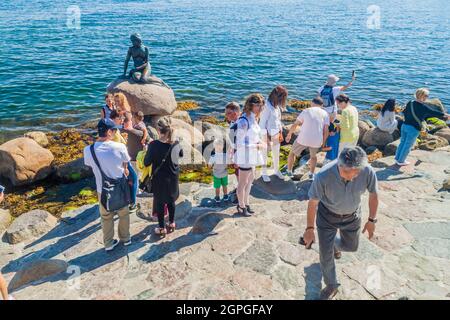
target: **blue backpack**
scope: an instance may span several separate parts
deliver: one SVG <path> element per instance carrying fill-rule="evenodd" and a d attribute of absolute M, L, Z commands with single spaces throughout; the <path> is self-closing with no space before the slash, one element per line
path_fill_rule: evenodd
<path fill-rule="evenodd" d="M 335 102 L 335 98 L 333 95 L 333 87 L 331 86 L 326 85 L 322 91 L 321 90 L 320 96 L 323 100 L 324 104 L 324 107 L 329 107 L 334 106 Z"/>

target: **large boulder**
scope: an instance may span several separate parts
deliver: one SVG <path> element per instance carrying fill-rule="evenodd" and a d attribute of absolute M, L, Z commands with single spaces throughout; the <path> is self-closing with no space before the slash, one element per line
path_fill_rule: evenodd
<path fill-rule="evenodd" d="M 174 138 L 177 139 L 182 140 L 192 145 L 196 145 L 197 146 L 201 145 L 204 140 L 202 135 L 201 128 L 197 128 L 192 125 L 181 120 L 176 118 L 171 117 L 172 125 L 174 129 Z M 152 117 L 151 126 L 156 128 L 158 120 L 162 117 Z"/>
<path fill-rule="evenodd" d="M 448 128 L 445 128 L 441 129 L 435 133 L 435 136 L 438 136 L 444 138 L 450 143 L 450 128 L 446 127 Z"/>
<path fill-rule="evenodd" d="M 7 229 L 11 222 L 12 218 L 8 210 L 0 209 L 0 234 L 4 232 Z"/>
<path fill-rule="evenodd" d="M 49 145 L 49 141 L 47 136 L 44 132 L 38 131 L 32 131 L 34 132 L 29 132 L 24 135 L 26 137 L 34 140 L 40 145 L 45 148 L 46 147 Z"/>
<path fill-rule="evenodd" d="M 23 214 L 14 220 L 12 224 L 9 227 L 6 232 L 6 238 L 10 244 L 14 244 L 18 243 L 38 237 L 48 232 L 55 227 L 57 223 L 57 219 L 48 212 L 43 210 L 33 210 Z"/>
<path fill-rule="evenodd" d="M 59 274 L 66 271 L 68 267 L 68 263 L 62 260 L 51 259 L 51 260 L 40 259 L 31 262 L 22 267 L 15 275 L 11 281 L 8 288 L 11 292 L 19 288 L 40 280 Z"/>
<path fill-rule="evenodd" d="M 384 156 L 388 156 L 395 155 L 401 140 L 400 139 L 395 141 L 394 141 L 386 145 L 383 152 Z"/>
<path fill-rule="evenodd" d="M 62 165 L 56 168 L 56 177 L 60 180 L 64 182 L 72 182 L 91 177 L 93 176 L 93 172 L 91 167 L 84 165 L 84 158 L 80 158 L 67 163 Z"/>
<path fill-rule="evenodd" d="M 372 146 L 374 146 L 380 149 L 382 149 L 388 144 L 394 141 L 393 135 L 387 132 L 383 131 L 378 128 L 375 128 L 368 130 L 364 135 L 362 139 L 362 144 L 367 147 Z"/>
<path fill-rule="evenodd" d="M 188 112 L 186 111 L 180 110 L 176 110 L 172 115 L 171 113 L 171 117 L 174 118 L 181 120 L 189 124 L 192 124 L 192 120 Z"/>
<path fill-rule="evenodd" d="M 432 151 L 438 148 L 444 147 L 449 145 L 449 142 L 445 138 L 438 136 L 428 134 L 426 137 L 420 137 L 420 141 L 418 146 L 420 150 Z"/>
<path fill-rule="evenodd" d="M 148 84 L 137 83 L 130 79 L 118 78 L 107 86 L 107 91 L 112 93 L 121 92 L 126 96 L 133 112 L 142 111 L 146 115 L 170 115 L 176 110 L 177 106 L 174 93 L 172 89 L 166 86 L 155 83 L 146 83 Z"/>
<path fill-rule="evenodd" d="M 366 132 L 376 127 L 371 123 L 372 122 L 361 120 L 358 121 L 359 133 L 359 138 L 358 142 L 360 143 Z"/>
<path fill-rule="evenodd" d="M 12 185 L 16 186 L 29 184 L 47 177 L 52 171 L 52 164 L 54 157 L 50 151 L 42 147 L 33 139 L 23 137 L 11 140 L 0 146 L 0 177 L 4 177 L 10 181 Z"/>

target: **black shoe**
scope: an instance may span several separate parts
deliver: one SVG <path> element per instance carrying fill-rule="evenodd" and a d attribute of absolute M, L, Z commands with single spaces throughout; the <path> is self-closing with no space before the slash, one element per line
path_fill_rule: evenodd
<path fill-rule="evenodd" d="M 321 290 L 320 296 L 320 300 L 331 300 L 335 297 L 338 292 L 338 286 L 326 286 L 325 288 Z"/>
<path fill-rule="evenodd" d="M 256 212 L 252 210 L 248 204 L 246 207 L 248 213 L 253 214 Z"/>
<path fill-rule="evenodd" d="M 219 196 L 216 196 L 214 199 L 216 204 L 220 204 L 221 202 L 221 200 Z"/>
<path fill-rule="evenodd" d="M 250 217 L 253 215 L 249 212 L 248 212 L 247 208 L 241 208 L 238 204 L 237 209 L 239 214 L 241 214 L 246 217 Z"/>

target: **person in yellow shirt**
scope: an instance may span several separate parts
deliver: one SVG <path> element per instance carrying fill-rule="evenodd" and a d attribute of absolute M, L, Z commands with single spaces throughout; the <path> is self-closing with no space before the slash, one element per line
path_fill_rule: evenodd
<path fill-rule="evenodd" d="M 359 129 L 358 125 L 359 119 L 357 108 L 352 105 L 349 96 L 342 94 L 336 97 L 336 102 L 338 107 L 342 112 L 341 114 L 340 129 L 339 154 L 345 147 L 356 146 L 359 138 Z"/>

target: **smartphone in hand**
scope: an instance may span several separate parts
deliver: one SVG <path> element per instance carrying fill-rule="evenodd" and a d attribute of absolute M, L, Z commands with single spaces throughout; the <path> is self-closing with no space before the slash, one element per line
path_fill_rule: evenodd
<path fill-rule="evenodd" d="M 303 237 L 304 236 L 300 237 L 299 243 L 304 246 L 305 246 L 305 248 L 309 250 L 310 248 L 311 250 L 312 243 L 308 246 L 306 246 L 306 243 Z"/>

